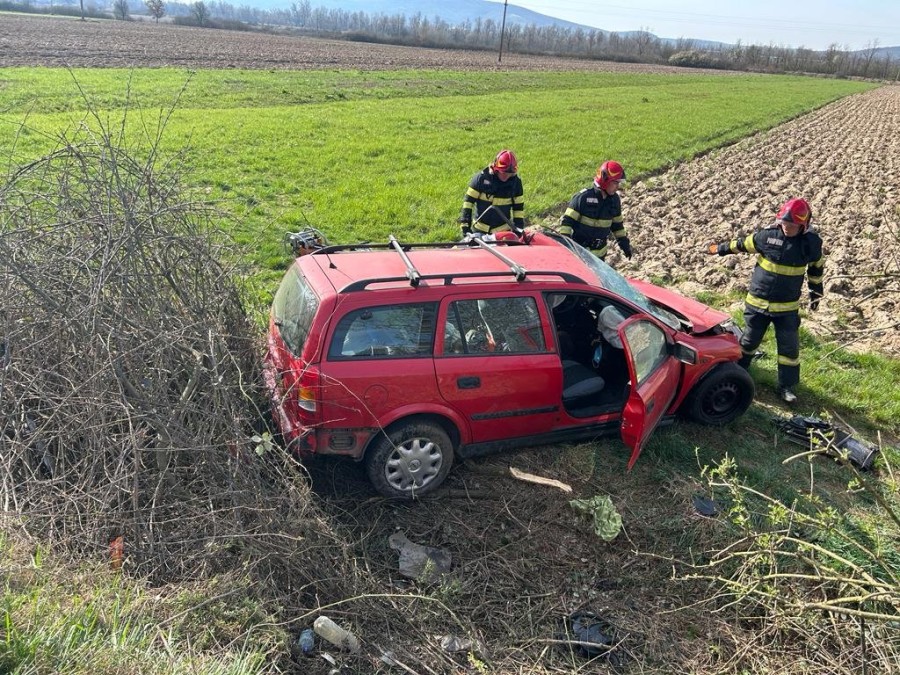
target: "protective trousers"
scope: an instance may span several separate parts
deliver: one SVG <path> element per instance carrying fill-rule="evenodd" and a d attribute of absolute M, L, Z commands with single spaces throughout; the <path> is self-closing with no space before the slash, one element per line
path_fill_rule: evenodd
<path fill-rule="evenodd" d="M 745 368 L 749 366 L 770 324 L 774 324 L 778 356 L 778 388 L 791 388 L 799 382 L 800 371 L 799 348 L 799 333 L 800 319 L 798 311 L 785 312 L 772 314 L 747 306 L 744 311 L 745 331 L 741 339 L 742 357 L 738 364 Z"/>

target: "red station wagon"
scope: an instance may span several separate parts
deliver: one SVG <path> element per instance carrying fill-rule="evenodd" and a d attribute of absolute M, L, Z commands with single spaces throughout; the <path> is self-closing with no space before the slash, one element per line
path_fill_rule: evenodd
<path fill-rule="evenodd" d="M 702 423 L 722 425 L 745 413 L 754 396 L 754 381 L 738 364 L 740 331 L 726 314 L 647 282 L 628 280 L 569 238 L 538 232 L 522 240 L 436 244 L 404 244 L 391 237 L 390 243 L 326 247 L 296 259 L 281 283 L 272 306 L 265 371 L 277 426 L 288 445 L 300 455 L 342 455 L 365 461 L 370 481 L 383 496 L 410 498 L 431 492 L 444 481 L 456 456 L 467 457 L 510 448 L 592 438 L 618 432 L 631 451 L 630 469 L 655 426 L 681 413 Z"/>

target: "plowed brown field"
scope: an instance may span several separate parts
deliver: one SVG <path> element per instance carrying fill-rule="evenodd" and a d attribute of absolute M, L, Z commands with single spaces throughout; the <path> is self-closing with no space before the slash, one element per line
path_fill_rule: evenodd
<path fill-rule="evenodd" d="M 328 68 L 382 70 L 417 68 L 439 69 L 516 70 L 594 70 L 624 72 L 678 72 L 686 69 L 514 54 L 504 54 L 501 66 L 495 51 L 432 49 L 321 39 L 280 34 L 206 29 L 145 21 L 80 20 L 69 18 L 0 14 L 0 66 L 157 67 L 268 69 L 315 69 Z"/>
<path fill-rule="evenodd" d="M 822 236 L 826 249 L 825 298 L 818 313 L 807 318 L 804 325 L 813 332 L 859 348 L 877 348 L 897 356 L 900 351 L 900 140 L 900 86 L 886 86 L 879 89 L 845 98 L 776 128 L 678 166 L 657 177 L 637 182 L 623 194 L 625 214 L 636 253 L 632 261 L 613 261 L 618 268 L 640 277 L 667 279 L 689 294 L 705 290 L 745 289 L 754 263 L 753 255 L 718 257 L 705 254 L 706 243 L 723 241 L 772 222 L 781 203 L 793 195 L 807 198 L 813 210 L 813 224 Z"/>

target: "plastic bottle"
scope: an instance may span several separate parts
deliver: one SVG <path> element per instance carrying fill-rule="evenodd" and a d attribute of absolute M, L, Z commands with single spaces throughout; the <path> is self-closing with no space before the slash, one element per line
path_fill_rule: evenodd
<path fill-rule="evenodd" d="M 315 621 L 313 625 L 313 631 L 324 639 L 343 650 L 355 653 L 360 650 L 360 644 L 358 638 L 350 632 L 338 625 L 328 617 L 324 616 L 320 616 Z"/>
<path fill-rule="evenodd" d="M 307 628 L 302 631 L 299 636 L 298 643 L 300 650 L 303 654 L 309 654 L 315 649 L 315 638 L 313 630 Z"/>

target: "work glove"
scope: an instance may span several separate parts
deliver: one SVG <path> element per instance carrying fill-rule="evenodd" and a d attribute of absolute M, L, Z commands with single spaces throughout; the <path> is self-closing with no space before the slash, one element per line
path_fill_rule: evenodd
<path fill-rule="evenodd" d="M 728 251 L 728 244 L 718 244 L 712 243 L 707 246 L 707 253 L 711 255 L 725 255 Z"/>
<path fill-rule="evenodd" d="M 818 311 L 819 305 L 822 296 L 811 296 L 809 308 L 812 313 Z"/>
<path fill-rule="evenodd" d="M 462 216 L 456 220 L 460 224 L 461 230 L 464 235 L 471 233 L 472 229 L 471 228 L 472 224 L 471 219 Z"/>
<path fill-rule="evenodd" d="M 623 254 L 627 259 L 631 259 L 633 254 L 632 248 L 629 240 L 625 239 L 621 239 L 619 242 L 619 246 Z"/>

